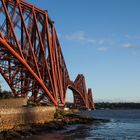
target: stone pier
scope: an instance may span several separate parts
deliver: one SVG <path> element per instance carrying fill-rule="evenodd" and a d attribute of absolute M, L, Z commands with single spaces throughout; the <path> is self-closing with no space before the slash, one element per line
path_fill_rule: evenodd
<path fill-rule="evenodd" d="M 56 108 L 53 106 L 47 106 L 29 107 L 24 107 L 23 104 L 25 105 L 25 104 L 24 100 L 21 100 L 21 102 L 17 100 L 17 102 L 13 99 L 6 99 L 6 101 L 2 100 L 0 100 L 0 131 L 15 130 L 31 129 L 30 128 L 31 126 L 35 124 L 43 124 L 47 123 L 51 121 L 53 121 L 55 112 L 56 112 Z M 13 105 L 12 103 L 13 101 Z M 7 107 L 6 105 L 7 103 Z"/>

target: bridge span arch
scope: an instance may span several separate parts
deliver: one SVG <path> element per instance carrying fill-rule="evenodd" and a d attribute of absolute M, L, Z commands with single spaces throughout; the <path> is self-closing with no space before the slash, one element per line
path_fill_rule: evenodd
<path fill-rule="evenodd" d="M 80 92 L 81 91 L 79 91 L 72 86 L 70 85 L 69 84 L 68 89 L 70 89 L 72 91 L 73 95 L 74 104 L 74 108 L 83 109 L 88 109 L 88 107 L 86 105 L 86 101 L 83 96 Z M 66 94 L 66 96 L 67 96 L 67 95 Z"/>

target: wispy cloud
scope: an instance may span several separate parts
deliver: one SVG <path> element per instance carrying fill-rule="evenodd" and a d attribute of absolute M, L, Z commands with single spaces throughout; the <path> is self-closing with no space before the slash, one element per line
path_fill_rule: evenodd
<path fill-rule="evenodd" d="M 138 55 L 137 54 L 140 50 L 140 46 L 139 45 L 135 45 L 131 43 L 126 43 L 122 45 L 123 48 L 131 51 L 132 55 L 134 56 Z"/>
<path fill-rule="evenodd" d="M 101 52 L 105 52 L 109 49 L 106 47 L 100 47 L 96 49 Z"/>
<path fill-rule="evenodd" d="M 75 41 L 86 44 L 90 44 L 96 46 L 96 47 L 100 46 L 109 45 L 112 43 L 109 39 L 103 38 L 96 38 L 89 35 L 82 31 L 78 31 L 80 32 L 75 32 L 71 34 L 67 35 L 65 35 L 65 39 Z"/>
<path fill-rule="evenodd" d="M 66 39 L 70 40 L 79 41 L 81 43 L 96 43 L 96 40 L 90 37 L 84 32 L 80 31 L 81 32 L 77 32 L 67 35 L 66 34 Z"/>
<path fill-rule="evenodd" d="M 135 46 L 130 43 L 126 43 L 122 45 L 122 47 L 127 49 L 134 48 L 134 47 Z"/>
<path fill-rule="evenodd" d="M 124 37 L 128 39 L 140 39 L 140 35 L 133 35 L 125 34 Z"/>
<path fill-rule="evenodd" d="M 62 38 L 68 41 L 73 41 L 81 44 L 82 45 L 91 46 L 91 47 L 93 46 L 96 51 L 101 52 L 108 52 L 110 50 L 114 50 L 119 46 L 120 46 L 119 49 L 123 48 L 125 50 L 130 50 L 134 56 L 138 52 L 140 52 L 140 43 L 138 39 L 139 37 L 140 39 L 140 35 L 132 35 L 126 34 L 121 35 L 113 34 L 107 35 L 103 37 L 98 37 L 94 35 L 94 36 L 87 33 L 83 31 L 78 31 L 70 34 L 65 35 L 61 35 L 61 39 Z"/>
<path fill-rule="evenodd" d="M 106 41 L 105 39 L 102 39 L 98 40 L 98 42 L 99 45 L 103 45 L 107 42 Z"/>

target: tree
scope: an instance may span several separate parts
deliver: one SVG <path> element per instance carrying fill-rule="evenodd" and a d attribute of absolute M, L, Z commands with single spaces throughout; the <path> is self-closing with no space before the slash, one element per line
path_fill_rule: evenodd
<path fill-rule="evenodd" d="M 0 98 L 2 99 L 13 98 L 14 97 L 11 91 L 6 91 L 5 89 L 3 92 L 0 84 Z"/>

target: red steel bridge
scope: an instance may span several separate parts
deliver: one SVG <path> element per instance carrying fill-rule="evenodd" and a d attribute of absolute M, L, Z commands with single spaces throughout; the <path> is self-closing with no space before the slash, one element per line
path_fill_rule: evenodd
<path fill-rule="evenodd" d="M 87 90 L 84 76 L 80 73 L 75 80 L 76 81 L 71 81 L 68 72 L 63 55 L 61 49 L 54 25 L 54 22 L 50 18 L 47 11 L 38 8 L 23 1 L 19 0 L 0 0 L 0 72 L 3 77 L 8 84 L 12 91 L 15 97 L 23 97 L 30 96 L 30 100 L 36 103 L 44 102 L 48 105 L 52 104 L 56 106 L 64 106 L 66 101 L 66 92 L 68 88 L 73 91 L 74 103 L 76 108 L 89 109 L 94 109 L 94 105 L 92 95 L 92 90 L 90 89 Z"/>

